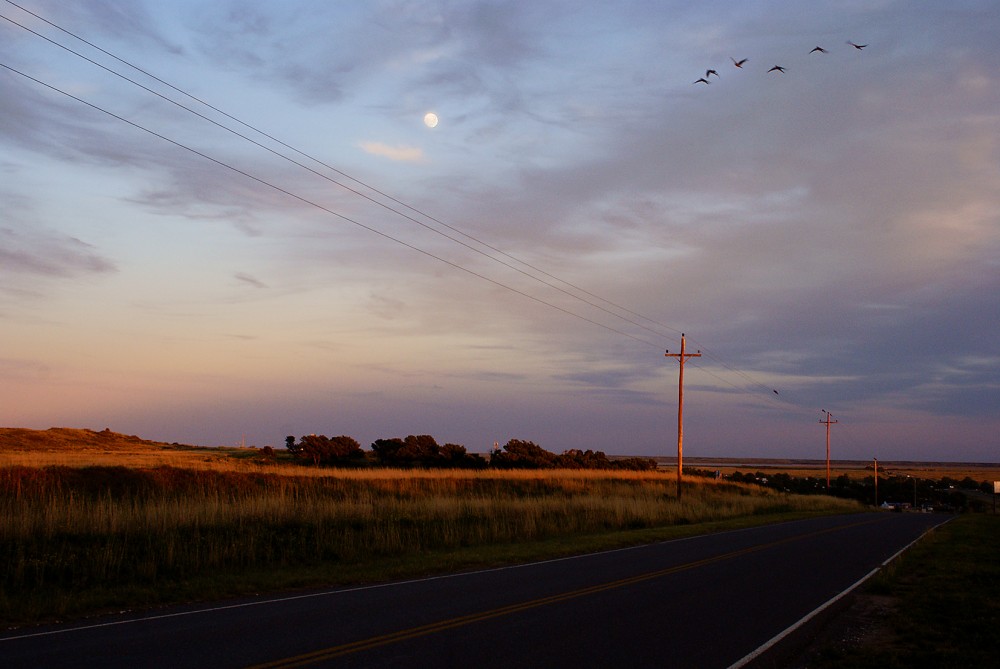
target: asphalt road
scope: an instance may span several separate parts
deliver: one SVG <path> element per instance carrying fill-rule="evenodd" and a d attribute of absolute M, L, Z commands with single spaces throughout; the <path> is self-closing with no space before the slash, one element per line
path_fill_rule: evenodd
<path fill-rule="evenodd" d="M 372 586 L 312 592 L 284 597 L 228 602 L 209 607 L 176 608 L 129 616 L 103 618 L 76 625 L 16 630 L 0 635 L 0 667 L 200 668 L 257 667 L 519 667 L 730 667 L 861 579 L 947 516 L 924 514 L 872 513 L 811 519 L 515 567 Z"/>

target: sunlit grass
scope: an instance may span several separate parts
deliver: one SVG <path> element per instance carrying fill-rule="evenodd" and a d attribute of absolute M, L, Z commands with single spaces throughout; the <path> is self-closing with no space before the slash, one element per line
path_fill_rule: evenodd
<path fill-rule="evenodd" d="M 0 450 L 0 467 L 10 467 L 14 466 L 33 467 L 61 466 L 68 467 L 117 466 L 125 465 L 136 468 L 148 468 L 164 466 L 223 471 L 258 471 L 263 466 L 249 459 L 240 459 L 229 457 L 234 449 L 227 450 L 197 449 L 179 450 L 142 448 L 133 450 L 52 450 L 46 451 Z"/>
<path fill-rule="evenodd" d="M 502 471 L 344 470 L 268 467 L 220 462 L 212 468 L 56 467 L 7 467 L 0 469 L 0 617 L 9 621 L 69 614 L 118 602 L 192 597 L 186 584 L 231 581 L 241 574 L 254 574 L 255 583 L 267 588 L 266 572 L 283 575 L 270 586 L 297 582 L 285 576 L 299 570 L 325 582 L 385 577 L 379 566 L 406 559 L 417 571 L 430 568 L 412 560 L 468 549 L 493 549 L 491 561 L 503 561 L 513 546 L 556 540 L 571 540 L 618 532 L 690 525 L 788 512 L 825 513 L 856 508 L 852 504 L 826 497 L 794 497 L 740 484 L 692 479 L 678 502 L 674 477 L 660 472 L 558 471 Z"/>

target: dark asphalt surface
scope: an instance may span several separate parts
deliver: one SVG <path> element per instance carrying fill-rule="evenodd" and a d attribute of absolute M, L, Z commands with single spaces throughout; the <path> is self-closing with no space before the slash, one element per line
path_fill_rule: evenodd
<path fill-rule="evenodd" d="M 529 565 L 374 586 L 313 592 L 275 599 L 244 600 L 196 608 L 179 608 L 92 620 L 72 626 L 21 629 L 0 634 L 0 667 L 205 668 L 254 667 L 515 667 L 728 667 L 855 583 L 948 515 L 872 513 L 811 519 Z"/>

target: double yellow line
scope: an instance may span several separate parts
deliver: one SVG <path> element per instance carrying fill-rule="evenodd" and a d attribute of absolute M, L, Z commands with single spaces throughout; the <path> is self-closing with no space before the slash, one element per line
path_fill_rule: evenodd
<path fill-rule="evenodd" d="M 480 612 L 457 617 L 302 654 L 253 666 L 247 669 L 287 669 L 306 666 L 353 653 L 364 651 L 524 611 L 648 581 L 796 541 L 877 522 L 881 519 L 871 519 L 865 521 L 826 529 L 737 550 L 663 569 L 609 582 Z"/>

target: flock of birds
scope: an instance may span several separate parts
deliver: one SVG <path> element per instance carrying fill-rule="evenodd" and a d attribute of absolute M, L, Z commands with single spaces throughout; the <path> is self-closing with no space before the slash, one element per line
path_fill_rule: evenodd
<path fill-rule="evenodd" d="M 694 81 L 693 84 L 711 84 L 710 77 L 714 74 L 718 79 L 719 75 L 716 69 L 708 69 L 704 76 Z M 741 69 L 747 63 L 749 59 L 745 58 L 738 60 L 734 58 L 730 57 L 735 67 Z M 782 74 L 786 71 L 786 67 L 779 65 L 775 65 L 766 71 L 769 73 L 774 72 Z M 809 53 L 813 53 L 828 54 L 828 50 L 820 46 L 815 46 Z M 867 47 L 867 44 L 858 44 L 851 41 L 845 43 L 860 51 Z"/>

